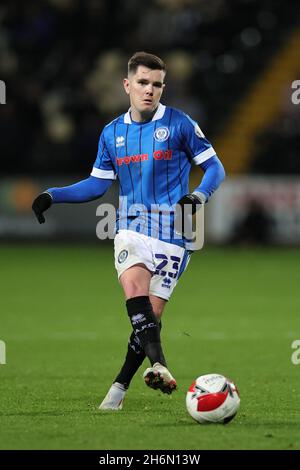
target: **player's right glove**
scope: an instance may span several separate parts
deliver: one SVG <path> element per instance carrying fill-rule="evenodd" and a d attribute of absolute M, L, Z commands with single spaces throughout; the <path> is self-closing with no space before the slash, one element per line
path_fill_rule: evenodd
<path fill-rule="evenodd" d="M 50 208 L 52 204 L 52 198 L 50 194 L 45 192 L 43 193 L 42 193 L 33 201 L 32 208 L 40 224 L 45 223 L 45 218 L 43 214 L 46 210 Z"/>

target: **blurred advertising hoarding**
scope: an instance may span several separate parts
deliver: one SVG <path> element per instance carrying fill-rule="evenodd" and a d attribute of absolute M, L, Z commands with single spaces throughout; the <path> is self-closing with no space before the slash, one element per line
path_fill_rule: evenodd
<path fill-rule="evenodd" d="M 298 245 L 300 241 L 300 178 L 255 176 L 256 177 L 227 177 L 220 190 L 215 194 L 210 203 L 210 207 L 206 219 L 206 229 L 209 240 L 218 243 L 233 243 L 237 241 L 256 241 L 266 244 Z"/>

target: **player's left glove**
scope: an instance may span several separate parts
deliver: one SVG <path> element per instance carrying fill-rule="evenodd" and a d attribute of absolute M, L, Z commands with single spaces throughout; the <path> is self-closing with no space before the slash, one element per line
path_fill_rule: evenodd
<path fill-rule="evenodd" d="M 205 204 L 205 196 L 201 193 L 196 194 L 194 193 L 189 193 L 191 194 L 187 194 L 180 199 L 177 203 L 182 209 L 182 211 L 184 211 L 184 207 L 187 206 L 191 206 L 192 208 L 192 216 L 197 211 L 204 202 Z"/>
<path fill-rule="evenodd" d="M 192 227 L 190 218 L 189 220 L 189 215 L 194 215 L 206 201 L 205 195 L 199 192 L 200 193 L 190 193 L 183 196 L 176 204 L 179 208 L 177 207 L 175 214 L 174 226 L 177 233 L 180 234 L 189 239 L 191 235 L 191 229 Z"/>
<path fill-rule="evenodd" d="M 200 208 L 200 207 L 203 203 L 199 197 L 192 193 L 191 194 L 187 194 L 180 199 L 179 200 L 177 203 L 182 209 L 183 211 L 185 206 L 192 206 L 192 214 L 195 214 L 196 210 Z"/>
<path fill-rule="evenodd" d="M 47 209 L 49 209 L 52 204 L 52 198 L 50 194 L 45 192 L 41 194 L 33 201 L 32 208 L 40 224 L 45 223 L 45 218 L 43 214 Z"/>

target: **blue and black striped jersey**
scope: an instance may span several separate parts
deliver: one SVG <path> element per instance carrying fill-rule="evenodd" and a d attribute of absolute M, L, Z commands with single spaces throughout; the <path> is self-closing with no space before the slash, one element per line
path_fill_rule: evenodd
<path fill-rule="evenodd" d="M 157 205 L 171 208 L 181 197 L 189 192 L 189 176 L 192 162 L 199 165 L 215 155 L 215 151 L 210 143 L 203 134 L 197 123 L 182 111 L 159 104 L 158 108 L 152 119 L 147 122 L 135 122 L 131 120 L 130 111 L 120 116 L 106 126 L 103 130 L 100 137 L 97 157 L 91 175 L 98 178 L 118 180 L 121 200 L 125 200 L 126 209 L 133 205 L 141 207 L 148 211 Z M 134 223 L 134 230 L 139 231 L 138 224 Z M 122 220 L 122 209 L 118 217 Z M 177 240 L 172 243 L 182 244 Z M 151 220 L 148 215 L 147 223 Z"/>

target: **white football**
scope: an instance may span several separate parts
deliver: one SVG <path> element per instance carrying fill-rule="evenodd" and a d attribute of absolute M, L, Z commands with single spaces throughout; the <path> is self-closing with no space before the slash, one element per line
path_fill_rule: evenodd
<path fill-rule="evenodd" d="M 237 412 L 240 405 L 240 399 L 238 391 L 235 385 L 231 380 L 220 374 L 215 373 L 200 376 L 192 383 L 188 390 L 186 397 L 186 404 L 187 410 L 191 417 L 201 424 L 208 423 L 219 423 L 226 424 L 233 419 Z"/>

